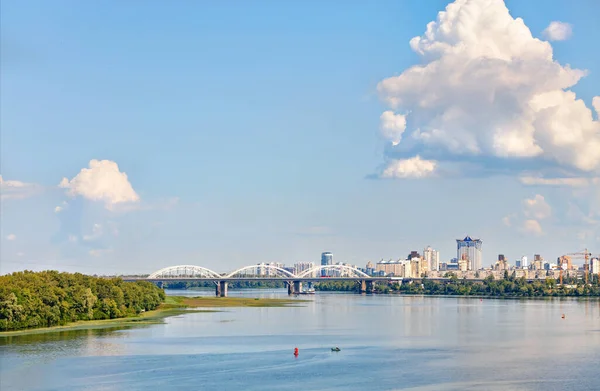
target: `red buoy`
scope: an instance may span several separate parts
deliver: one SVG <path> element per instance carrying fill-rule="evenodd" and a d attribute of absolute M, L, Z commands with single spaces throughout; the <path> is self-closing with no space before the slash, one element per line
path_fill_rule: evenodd
<path fill-rule="evenodd" d="M 294 350 L 294 356 L 298 356 L 299 352 L 298 348 L 296 347 Z"/>

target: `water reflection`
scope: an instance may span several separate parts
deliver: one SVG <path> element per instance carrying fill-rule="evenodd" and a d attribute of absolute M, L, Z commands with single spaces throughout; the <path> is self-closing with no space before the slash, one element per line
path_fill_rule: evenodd
<path fill-rule="evenodd" d="M 598 389 L 598 382 L 589 375 L 589 364 L 600 361 L 598 350 L 600 343 L 600 302 L 571 300 L 502 300 L 466 298 L 386 296 L 318 293 L 300 308 L 224 308 L 223 312 L 193 313 L 166 319 L 164 324 L 116 330 L 79 330 L 4 338 L 0 338 L 0 390 L 60 390 L 185 389 L 237 389 L 276 390 L 295 389 L 299 383 L 304 389 L 378 390 L 408 389 L 429 390 L 479 389 L 562 390 L 577 384 L 577 389 Z M 286 297 L 286 291 L 239 292 L 241 296 Z M 300 348 L 300 357 L 294 358 L 291 353 L 295 346 Z M 187 292 L 176 292 L 198 297 L 199 291 Z M 341 346 L 342 352 L 331 352 L 331 346 Z M 43 380 L 27 375 L 31 373 L 39 375 Z M 553 376 L 560 367 L 560 377 Z"/>

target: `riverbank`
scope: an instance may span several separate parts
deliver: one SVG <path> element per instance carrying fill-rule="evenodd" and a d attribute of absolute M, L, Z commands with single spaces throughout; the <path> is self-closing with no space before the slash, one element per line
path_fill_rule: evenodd
<path fill-rule="evenodd" d="M 4 337 L 48 333 L 66 331 L 111 328 L 123 328 L 164 323 L 164 318 L 192 313 L 219 312 L 219 309 L 207 309 L 205 308 L 249 307 L 286 307 L 305 302 L 305 300 L 259 298 L 246 298 L 226 297 L 222 298 L 210 297 L 199 297 L 167 296 L 164 302 L 155 310 L 144 312 L 137 316 L 102 320 L 77 321 L 65 325 L 49 327 L 0 332 L 0 338 Z"/>

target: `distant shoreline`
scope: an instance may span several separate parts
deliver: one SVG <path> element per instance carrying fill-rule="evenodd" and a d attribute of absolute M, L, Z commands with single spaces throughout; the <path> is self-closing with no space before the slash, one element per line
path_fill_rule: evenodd
<path fill-rule="evenodd" d="M 391 293 L 373 293 L 374 295 L 385 296 L 398 296 L 421 297 L 450 298 L 461 298 L 484 299 L 497 299 L 504 300 L 508 299 L 513 300 L 545 300 L 554 299 L 565 300 L 565 299 L 582 301 L 600 301 L 600 296 L 503 296 L 469 295 L 451 295 L 435 294 L 413 293 L 389 292 Z M 336 291 L 327 291 L 331 293 Z"/>

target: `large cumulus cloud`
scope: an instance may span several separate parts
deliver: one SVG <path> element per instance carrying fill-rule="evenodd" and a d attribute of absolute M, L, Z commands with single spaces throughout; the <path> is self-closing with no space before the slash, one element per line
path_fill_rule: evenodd
<path fill-rule="evenodd" d="M 378 93 L 388 107 L 381 119 L 385 135 L 393 143 L 386 148 L 386 164 L 381 173 L 388 173 L 404 161 L 419 155 L 421 162 L 430 161 L 437 170 L 449 162 L 458 163 L 490 162 L 496 166 L 505 164 L 512 172 L 535 168 L 555 176 L 557 172 L 580 176 L 590 176 L 600 172 L 600 122 L 593 119 L 592 110 L 569 89 L 580 81 L 587 73 L 554 60 L 552 47 L 548 42 L 534 38 L 522 19 L 512 17 L 503 0 L 457 0 L 437 15 L 437 20 L 428 24 L 425 34 L 410 40 L 410 47 L 421 59 L 421 63 L 405 70 L 398 76 L 387 78 L 378 84 Z M 397 121 L 391 121 L 395 114 L 406 120 L 406 129 Z M 593 107 L 599 111 L 600 98 L 595 97 Z M 415 178 L 425 176 L 417 170 L 413 170 Z M 430 170 L 431 165 L 420 165 Z"/>

